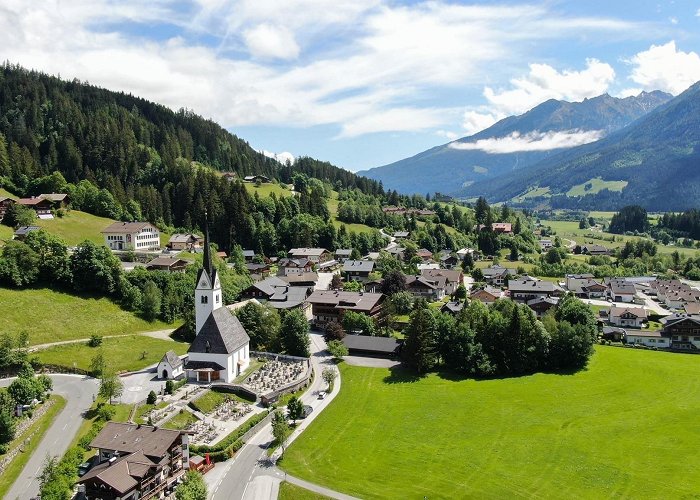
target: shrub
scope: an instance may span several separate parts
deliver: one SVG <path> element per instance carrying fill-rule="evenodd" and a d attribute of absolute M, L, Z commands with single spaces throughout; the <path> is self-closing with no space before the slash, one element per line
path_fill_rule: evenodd
<path fill-rule="evenodd" d="M 153 390 L 149 392 L 149 393 L 146 400 L 146 404 L 150 405 L 154 405 L 155 404 L 157 400 L 157 396 L 155 392 Z"/>
<path fill-rule="evenodd" d="M 98 420 L 107 421 L 111 420 L 114 416 L 116 414 L 116 410 L 113 406 L 109 405 L 101 405 L 97 411 L 97 416 Z"/>
<path fill-rule="evenodd" d="M 101 336 L 97 335 L 92 335 L 88 341 L 87 345 L 90 347 L 98 347 L 102 345 L 103 340 Z"/>
<path fill-rule="evenodd" d="M 172 380 L 167 380 L 165 386 L 165 393 L 168 394 L 173 394 L 173 393 L 175 390 L 174 384 Z"/>

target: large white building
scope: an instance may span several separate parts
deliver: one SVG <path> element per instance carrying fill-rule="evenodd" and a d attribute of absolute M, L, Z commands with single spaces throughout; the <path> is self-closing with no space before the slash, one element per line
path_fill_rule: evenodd
<path fill-rule="evenodd" d="M 207 227 L 205 234 L 203 268 L 199 271 L 195 293 L 195 306 L 196 336 L 190 347 L 184 369 L 188 378 L 200 382 L 208 382 L 219 380 L 230 383 L 249 366 L 249 336 L 240 322 L 223 304 L 223 296 L 217 271 L 212 264 Z"/>
<path fill-rule="evenodd" d="M 158 229 L 148 222 L 115 222 L 106 228 L 101 232 L 104 236 L 105 240 L 105 245 L 112 250 L 122 250 L 145 251 L 160 250 L 160 235 Z"/>

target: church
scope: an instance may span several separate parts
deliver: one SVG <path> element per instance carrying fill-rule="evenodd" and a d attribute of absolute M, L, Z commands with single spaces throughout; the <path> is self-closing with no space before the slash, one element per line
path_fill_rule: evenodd
<path fill-rule="evenodd" d="M 217 270 L 212 264 L 208 231 L 208 225 L 205 221 L 205 234 L 203 268 L 198 272 L 195 296 L 196 336 L 189 349 L 184 368 L 187 379 L 199 382 L 223 381 L 230 383 L 249 366 L 249 336 L 236 316 L 223 306 L 223 296 Z"/>

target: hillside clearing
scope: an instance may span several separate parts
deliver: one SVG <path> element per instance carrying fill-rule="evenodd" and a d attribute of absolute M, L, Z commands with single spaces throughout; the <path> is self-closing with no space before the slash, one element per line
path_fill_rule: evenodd
<path fill-rule="evenodd" d="M 628 185 L 628 181 L 605 181 L 598 177 L 599 178 L 593 178 L 581 184 L 573 186 L 566 194 L 567 197 L 578 197 L 590 194 L 596 194 L 605 189 L 615 192 L 620 192 Z"/>
<path fill-rule="evenodd" d="M 564 498 L 668 498 L 691 497 L 699 491 L 700 478 L 671 464 L 694 462 L 700 442 L 700 430 L 689 424 L 700 411 L 700 382 L 697 378 L 697 356 L 609 347 L 599 347 L 587 370 L 571 375 L 540 374 L 524 377 L 489 381 L 459 380 L 434 374 L 418 380 L 403 371 L 342 366 L 343 388 L 337 398 L 286 451 L 283 467 L 292 475 L 362 498 L 511 498 L 515 497 Z"/>
<path fill-rule="evenodd" d="M 273 192 L 278 197 L 284 197 L 291 196 L 295 193 L 277 183 L 264 183 L 257 186 L 253 183 L 246 182 L 244 185 L 249 194 L 252 195 L 257 192 L 260 197 L 269 197 Z"/>
<path fill-rule="evenodd" d="M 100 245 L 104 244 L 104 237 L 100 232 L 115 221 L 110 219 L 75 210 L 70 210 L 65 212 L 64 216 L 59 218 L 40 220 L 36 220 L 35 225 L 43 228 L 50 233 L 60 237 L 69 246 L 75 246 L 84 241 L 88 240 Z"/>
<path fill-rule="evenodd" d="M 80 296 L 56 291 L 44 288 L 15 290 L 0 287 L 0 330 L 15 334 L 23 330 L 29 333 L 31 345 L 77 339 L 88 338 L 92 335 L 123 335 L 146 331 L 160 330 L 177 327 L 180 323 L 167 324 L 160 321 L 149 322 L 140 318 L 133 313 L 122 309 L 108 298 L 98 298 L 86 295 Z"/>

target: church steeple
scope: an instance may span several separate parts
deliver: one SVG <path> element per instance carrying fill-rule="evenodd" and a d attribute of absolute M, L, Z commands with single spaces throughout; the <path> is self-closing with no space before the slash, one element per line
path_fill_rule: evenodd
<path fill-rule="evenodd" d="M 213 311 L 222 306 L 223 298 L 221 287 L 217 271 L 213 265 L 211 256 L 208 226 L 208 215 L 205 211 L 205 225 L 203 263 L 202 268 L 198 273 L 195 294 L 195 308 L 196 334 L 199 334 L 203 326 Z"/>

